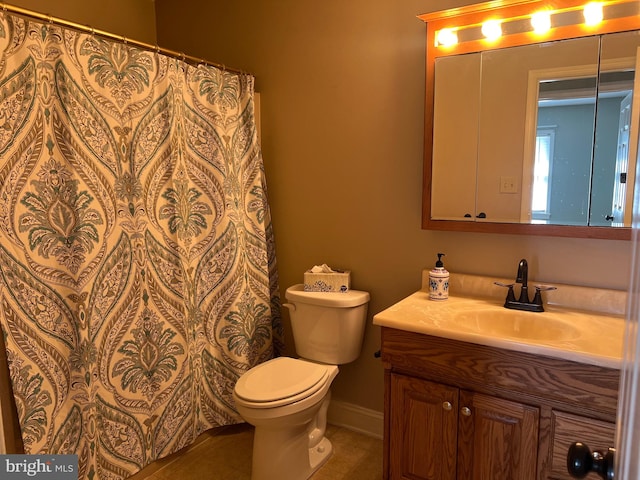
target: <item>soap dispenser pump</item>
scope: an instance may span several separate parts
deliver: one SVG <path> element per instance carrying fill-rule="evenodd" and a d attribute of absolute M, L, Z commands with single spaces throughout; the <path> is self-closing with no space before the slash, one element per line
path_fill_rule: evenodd
<path fill-rule="evenodd" d="M 441 259 L 445 254 L 441 253 L 437 253 L 438 259 L 435 265 L 435 268 L 429 272 L 429 298 L 432 300 L 444 300 L 448 299 L 449 279 L 449 272 L 444 267 L 444 265 Z"/>

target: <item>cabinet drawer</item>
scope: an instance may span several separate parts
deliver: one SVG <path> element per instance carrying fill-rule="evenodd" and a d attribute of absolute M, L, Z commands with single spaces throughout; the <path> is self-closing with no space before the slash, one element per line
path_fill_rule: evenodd
<path fill-rule="evenodd" d="M 610 447 L 614 447 L 615 437 L 615 424 L 592 419 L 558 411 L 552 411 L 552 439 L 550 451 L 549 472 L 548 479 L 561 480 L 573 480 L 567 471 L 567 453 L 570 445 L 578 441 L 587 444 L 591 450 L 605 451 Z M 591 480 L 601 479 L 594 472 L 584 478 Z"/>

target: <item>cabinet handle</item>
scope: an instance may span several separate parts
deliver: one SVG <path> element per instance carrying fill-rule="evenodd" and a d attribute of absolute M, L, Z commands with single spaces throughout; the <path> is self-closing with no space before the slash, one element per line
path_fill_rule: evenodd
<path fill-rule="evenodd" d="M 462 415 L 467 416 L 471 416 L 471 412 L 470 408 L 466 407 L 462 407 L 461 411 Z"/>
<path fill-rule="evenodd" d="M 452 410 L 452 404 L 448 401 L 444 401 L 446 402 L 443 402 L 442 406 L 444 410 L 448 411 Z"/>

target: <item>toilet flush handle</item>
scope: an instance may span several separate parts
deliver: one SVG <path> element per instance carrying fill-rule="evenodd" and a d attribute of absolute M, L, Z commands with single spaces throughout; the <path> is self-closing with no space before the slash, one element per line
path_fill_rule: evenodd
<path fill-rule="evenodd" d="M 296 309 L 295 304 L 287 303 L 285 303 L 281 305 L 287 308 L 291 311 L 295 311 Z"/>

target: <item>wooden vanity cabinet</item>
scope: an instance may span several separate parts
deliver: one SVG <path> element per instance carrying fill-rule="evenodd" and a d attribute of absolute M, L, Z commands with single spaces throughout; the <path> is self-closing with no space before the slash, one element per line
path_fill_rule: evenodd
<path fill-rule="evenodd" d="M 566 473 L 566 452 L 572 441 L 583 441 L 593 449 L 605 449 L 613 444 L 619 370 L 611 369 L 452 340 L 382 327 L 382 357 L 385 368 L 385 405 L 384 478 L 420 480 L 563 480 L 572 478 Z M 600 478 L 592 474 L 586 478 L 594 480 Z"/>
<path fill-rule="evenodd" d="M 390 442 L 393 447 L 390 453 L 391 478 L 453 480 L 457 478 L 477 478 L 534 480 L 535 457 L 528 453 L 537 449 L 539 412 L 537 408 L 400 374 L 391 374 L 392 429 Z"/>

